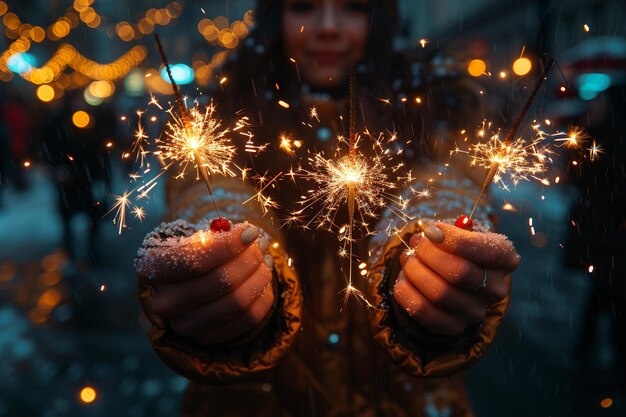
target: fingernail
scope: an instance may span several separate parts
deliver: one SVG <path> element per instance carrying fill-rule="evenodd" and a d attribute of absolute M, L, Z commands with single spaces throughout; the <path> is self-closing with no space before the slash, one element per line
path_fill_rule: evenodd
<path fill-rule="evenodd" d="M 244 230 L 241 234 L 241 240 L 243 244 L 247 246 L 248 245 L 257 239 L 259 235 L 258 229 L 254 226 L 250 226 Z"/>
<path fill-rule="evenodd" d="M 430 240 L 436 243 L 440 243 L 443 241 L 444 237 L 444 233 L 440 228 L 433 224 L 431 224 L 426 227 L 424 231 L 424 235 Z"/>
<path fill-rule="evenodd" d="M 262 252 L 264 252 L 268 249 L 269 245 L 269 240 L 267 237 L 263 236 L 258 241 L 258 245 Z"/>
<path fill-rule="evenodd" d="M 411 238 L 410 243 L 411 248 L 415 248 L 421 239 L 423 238 L 422 233 L 417 233 Z"/>
<path fill-rule="evenodd" d="M 272 256 L 268 254 L 267 253 L 264 257 L 264 260 L 266 264 L 267 264 L 270 269 L 272 269 L 274 264 Z"/>

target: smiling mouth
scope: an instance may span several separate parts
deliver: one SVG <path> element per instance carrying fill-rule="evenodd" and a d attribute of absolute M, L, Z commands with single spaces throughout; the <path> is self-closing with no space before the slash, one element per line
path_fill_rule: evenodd
<path fill-rule="evenodd" d="M 337 52 L 321 52 L 317 53 L 312 53 L 311 56 L 317 65 L 323 65 L 321 66 L 330 65 L 334 65 L 340 62 L 344 58 L 345 54 Z"/>

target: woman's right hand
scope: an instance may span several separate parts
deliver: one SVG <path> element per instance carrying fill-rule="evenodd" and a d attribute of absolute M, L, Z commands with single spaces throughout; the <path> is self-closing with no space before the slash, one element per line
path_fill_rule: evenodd
<path fill-rule="evenodd" d="M 272 257 L 266 252 L 269 245 L 267 238 L 260 235 L 257 227 L 246 223 L 235 225 L 229 232 L 221 232 L 203 246 L 204 259 L 200 261 L 202 265 L 200 275 L 177 271 L 180 275 L 172 278 L 171 272 L 159 282 L 159 276 L 155 277 L 153 288 L 153 308 L 154 312 L 169 320 L 173 331 L 182 336 L 189 337 L 204 345 L 213 345 L 229 341 L 252 329 L 262 321 L 273 304 L 274 296 L 272 285 Z M 180 250 L 194 250 L 183 246 Z"/>

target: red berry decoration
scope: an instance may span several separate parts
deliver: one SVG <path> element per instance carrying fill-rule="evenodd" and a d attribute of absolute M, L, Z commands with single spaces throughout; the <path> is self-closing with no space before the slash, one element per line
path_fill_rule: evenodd
<path fill-rule="evenodd" d="M 472 219 L 468 216 L 464 215 L 460 215 L 457 219 L 455 223 L 455 226 L 462 229 L 466 230 L 473 231 L 473 223 Z"/>
<path fill-rule="evenodd" d="M 225 232 L 229 231 L 231 227 L 230 222 L 226 219 L 221 217 L 213 220 L 210 224 L 210 230 L 214 233 L 218 233 Z"/>

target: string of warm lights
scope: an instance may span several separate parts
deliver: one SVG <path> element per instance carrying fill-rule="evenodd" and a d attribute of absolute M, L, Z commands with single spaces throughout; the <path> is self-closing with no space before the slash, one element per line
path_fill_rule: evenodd
<path fill-rule="evenodd" d="M 39 68 L 34 68 L 29 72 L 22 75 L 23 78 L 35 84 L 44 84 L 49 83 L 55 79 L 67 66 L 94 80 L 116 80 L 122 78 L 132 69 L 145 59 L 147 52 L 146 48 L 140 45 L 135 46 L 128 51 L 116 60 L 108 64 L 101 64 L 87 58 L 81 54 L 71 45 L 63 43 L 48 62 Z"/>
<path fill-rule="evenodd" d="M 107 19 L 92 7 L 94 0 L 75 0 L 72 6 L 67 9 L 65 15 L 59 18 L 46 29 L 40 26 L 23 23 L 21 18 L 15 13 L 10 11 L 6 2 L 0 0 L 0 16 L 4 16 L 2 21 L 5 27 L 5 34 L 10 39 L 16 39 L 22 37 L 35 42 L 41 42 L 47 37 L 54 42 L 69 35 L 72 29 L 76 28 L 81 21 L 87 26 L 93 29 L 97 28 Z M 156 25 L 166 26 L 174 19 L 178 18 L 182 11 L 182 7 L 179 3 L 174 1 L 163 8 L 152 8 L 141 14 L 138 23 L 134 25 L 126 21 L 122 21 L 114 25 L 116 34 L 124 41 L 137 40 L 153 31 Z"/>
<path fill-rule="evenodd" d="M 45 30 L 40 26 L 34 26 L 28 23 L 23 23 L 18 15 L 10 11 L 6 2 L 0 0 L 0 15 L 5 28 L 5 33 L 9 39 L 16 39 L 7 49 L 0 54 L 0 81 L 8 81 L 12 78 L 13 74 L 8 67 L 8 59 L 15 54 L 27 52 L 30 48 L 32 42 L 42 42 L 47 38 L 55 42 L 69 35 L 72 29 L 77 27 L 81 21 L 91 28 L 97 28 L 105 19 L 91 7 L 95 0 L 75 0 L 72 7 L 68 8 L 66 14 L 58 19 Z M 145 12 L 136 26 L 124 21 L 115 24 L 115 32 L 122 41 L 136 40 L 153 31 L 155 25 L 166 25 L 181 14 L 182 6 L 176 2 L 171 2 L 165 8 L 159 9 L 152 8 Z M 55 56 L 68 56 L 72 58 L 61 64 L 68 64 L 73 67 L 72 63 L 77 61 L 78 71 L 94 79 L 117 79 L 122 77 L 131 69 L 112 70 L 112 67 L 105 67 L 88 60 L 74 50 L 70 50 L 64 45 L 56 51 Z M 52 60 L 33 75 L 29 74 L 25 78 L 37 84 L 47 83 L 53 80 L 62 70 L 58 70 Z M 126 53 L 137 58 L 137 50 L 132 50 Z M 116 62 L 111 64 L 115 66 L 123 63 Z M 136 65 L 144 59 L 136 60 Z M 90 73 L 97 74 L 94 78 Z"/>
<path fill-rule="evenodd" d="M 6 1 L 0 0 L 0 15 L 8 38 L 15 39 L 4 52 L 0 53 L 0 81 L 10 81 L 16 72 L 24 79 L 38 86 L 36 92 L 38 98 L 45 103 L 61 97 L 65 91 L 85 87 L 85 97 L 87 101 L 96 103 L 116 92 L 114 81 L 124 78 L 146 58 L 146 49 L 141 46 L 135 46 L 119 58 L 108 64 L 103 64 L 92 61 L 77 51 L 75 47 L 67 43 L 61 44 L 49 60 L 38 68 L 29 63 L 26 71 L 16 71 L 14 65 L 9 61 L 15 56 L 28 52 L 32 44 L 46 40 L 56 41 L 67 37 L 81 22 L 91 28 L 102 27 L 102 23 L 106 20 L 94 7 L 95 0 L 74 0 L 73 5 L 67 9 L 65 15 L 60 17 L 47 27 L 35 26 L 23 22 L 18 15 L 10 11 Z M 190 70 L 191 76 L 200 85 L 208 85 L 213 79 L 215 70 L 225 62 L 229 50 L 236 48 L 241 40 L 247 36 L 254 22 L 253 11 L 248 9 L 239 20 L 230 21 L 224 16 L 200 20 L 197 26 L 200 33 L 210 44 L 224 49 L 218 51 L 209 57 L 201 53 L 194 56 Z M 166 25 L 181 15 L 182 9 L 180 3 L 173 1 L 163 8 L 152 8 L 142 13 L 134 25 L 126 21 L 121 21 L 114 25 L 109 24 L 106 29 L 109 36 L 115 36 L 124 41 L 136 40 L 154 31 L 155 25 Z M 168 82 L 162 79 L 157 69 L 148 68 L 143 75 L 143 81 L 150 91 L 162 94 L 171 94 L 171 88 Z M 69 67 L 76 72 L 65 71 Z"/>
<path fill-rule="evenodd" d="M 242 20 L 235 20 L 231 24 L 225 16 L 219 16 L 212 20 L 207 18 L 200 20 L 197 27 L 199 32 L 211 45 L 220 46 L 229 49 L 233 49 L 238 45 L 238 41 L 248 35 L 249 29 L 254 23 L 253 11 L 249 10 L 245 12 Z"/>
<path fill-rule="evenodd" d="M 235 20 L 231 24 L 225 16 L 219 16 L 214 19 L 210 19 L 206 18 L 199 21 L 197 27 L 199 33 L 212 45 L 231 50 L 237 47 L 240 40 L 246 37 L 254 23 L 253 10 L 249 10 L 244 13 L 242 20 Z M 193 60 L 192 67 L 195 73 L 197 83 L 204 86 L 208 85 L 212 80 L 214 71 L 223 64 L 227 56 L 227 51 L 219 51 L 213 55 L 210 59 L 200 57 Z"/>

